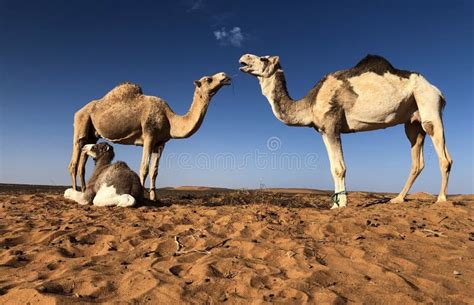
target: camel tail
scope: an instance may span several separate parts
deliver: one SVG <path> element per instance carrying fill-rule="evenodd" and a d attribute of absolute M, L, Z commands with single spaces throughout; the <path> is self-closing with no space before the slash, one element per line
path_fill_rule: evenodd
<path fill-rule="evenodd" d="M 443 95 L 441 93 L 440 98 L 440 102 L 441 110 L 443 111 L 446 105 L 446 101 Z"/>

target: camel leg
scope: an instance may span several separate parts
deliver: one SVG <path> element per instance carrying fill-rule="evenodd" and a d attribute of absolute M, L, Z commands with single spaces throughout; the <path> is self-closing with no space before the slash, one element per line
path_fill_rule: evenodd
<path fill-rule="evenodd" d="M 156 193 L 155 188 L 156 182 L 156 178 L 158 174 L 158 169 L 159 163 L 164 147 L 165 143 L 159 145 L 155 145 L 153 149 L 151 159 L 150 183 L 150 200 L 156 200 Z"/>
<path fill-rule="evenodd" d="M 394 198 L 389 202 L 394 203 L 399 203 L 404 202 L 406 196 L 413 184 L 415 180 L 424 168 L 423 146 L 426 133 L 423 130 L 419 122 L 412 123 L 405 123 L 405 132 L 407 137 L 411 144 L 411 150 L 412 164 L 409 176 L 403 189 L 397 197 Z"/>
<path fill-rule="evenodd" d="M 84 196 L 84 193 L 74 190 L 71 188 L 70 188 L 65 191 L 64 196 L 66 198 L 75 201 L 81 205 L 85 205 L 88 204 L 88 203 Z"/>
<path fill-rule="evenodd" d="M 71 160 L 68 168 L 72 179 L 72 188 L 75 192 L 77 189 L 76 181 L 77 171 L 78 167 L 77 166 L 80 156 L 81 149 L 84 144 L 79 141 L 74 140 L 74 141 Z"/>
<path fill-rule="evenodd" d="M 73 190 L 77 190 L 76 182 L 76 178 L 78 174 L 80 176 L 81 186 L 82 191 L 84 191 L 86 186 L 85 181 L 85 164 L 87 160 L 87 154 L 82 153 L 82 149 L 86 144 L 91 144 L 96 142 L 97 140 L 91 143 L 90 143 L 84 138 L 80 138 L 82 139 L 76 140 L 73 146 L 73 151 L 71 160 L 69 166 L 69 170 L 72 180 L 72 184 Z"/>
<path fill-rule="evenodd" d="M 445 142 L 444 132 L 443 125 L 441 118 L 440 118 L 431 122 L 423 122 L 422 126 L 426 132 L 430 135 L 436 152 L 438 156 L 439 164 L 441 175 L 441 186 L 437 201 L 438 202 L 442 202 L 446 201 L 446 194 L 450 171 L 452 166 L 453 162 L 448 152 Z"/>
<path fill-rule="evenodd" d="M 143 151 L 141 163 L 140 168 L 140 181 L 143 188 L 145 189 L 145 184 L 146 178 L 148 174 L 149 169 L 150 157 L 152 150 L 152 139 L 150 136 L 146 136 L 144 140 Z"/>
<path fill-rule="evenodd" d="M 83 193 L 86 189 L 85 173 L 86 165 L 88 159 L 88 155 L 84 152 L 81 151 L 81 153 L 78 165 L 78 176 L 80 177 L 81 189 Z M 88 140 L 84 143 L 89 144 L 96 144 L 98 140 L 96 137 L 95 139 L 91 140 Z"/>
<path fill-rule="evenodd" d="M 88 156 L 85 152 L 81 152 L 79 161 L 78 166 L 78 175 L 80 179 L 81 187 L 82 192 L 85 192 L 86 188 L 85 177 L 85 168 L 88 157 Z"/>
<path fill-rule="evenodd" d="M 339 134 L 323 134 L 322 136 L 329 158 L 331 171 L 333 178 L 335 186 L 335 192 L 334 201 L 332 209 L 340 207 L 343 207 L 347 205 L 347 197 L 345 185 L 345 177 L 346 169 L 343 154 L 341 140 Z"/>
<path fill-rule="evenodd" d="M 69 166 L 69 170 L 72 180 L 72 184 L 73 190 L 76 190 L 76 177 L 78 173 L 78 163 L 80 160 L 81 155 L 82 147 L 87 144 L 89 129 L 91 123 L 87 108 L 83 108 L 77 112 L 74 117 L 74 127 L 73 144 L 72 155 L 71 160 Z"/>
<path fill-rule="evenodd" d="M 450 170 L 453 162 L 447 150 L 445 142 L 444 131 L 441 113 L 443 107 L 444 99 L 437 90 L 436 91 L 427 81 L 422 78 L 420 78 L 415 88 L 414 95 L 422 123 L 421 124 L 423 129 L 431 138 L 436 152 L 438 156 L 439 164 L 441 175 L 441 186 L 437 201 L 439 202 L 446 201 L 446 193 Z"/>

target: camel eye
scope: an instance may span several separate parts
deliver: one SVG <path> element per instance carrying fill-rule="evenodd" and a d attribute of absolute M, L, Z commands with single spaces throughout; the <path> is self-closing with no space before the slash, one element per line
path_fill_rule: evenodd
<path fill-rule="evenodd" d="M 269 59 L 264 57 L 260 57 L 260 61 L 264 62 L 268 62 L 269 60 Z"/>
<path fill-rule="evenodd" d="M 206 80 L 209 84 L 210 83 L 212 82 L 212 78 L 208 77 L 207 76 Z"/>

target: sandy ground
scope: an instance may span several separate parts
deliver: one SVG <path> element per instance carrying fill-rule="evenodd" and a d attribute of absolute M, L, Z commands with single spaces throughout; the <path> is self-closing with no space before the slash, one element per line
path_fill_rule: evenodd
<path fill-rule="evenodd" d="M 353 193 L 349 195 L 350 207 L 336 211 L 328 210 L 329 198 L 328 193 L 306 190 L 244 191 L 183 188 L 179 190 L 160 190 L 160 203 L 130 209 L 81 206 L 62 198 L 62 188 L 0 185 L 0 304 L 80 304 L 95 303 L 128 304 L 417 304 L 474 304 L 474 195 L 451 196 L 449 202 L 433 205 L 434 197 L 426 194 L 413 194 L 405 204 L 387 204 L 387 194 Z"/>

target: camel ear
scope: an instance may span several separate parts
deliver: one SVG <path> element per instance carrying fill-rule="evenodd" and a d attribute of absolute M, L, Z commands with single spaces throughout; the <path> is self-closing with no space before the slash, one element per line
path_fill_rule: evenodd
<path fill-rule="evenodd" d="M 272 56 L 270 59 L 273 64 L 275 64 L 279 62 L 279 56 Z"/>
<path fill-rule="evenodd" d="M 199 80 L 195 80 L 194 83 L 196 87 L 201 87 L 201 82 Z"/>

